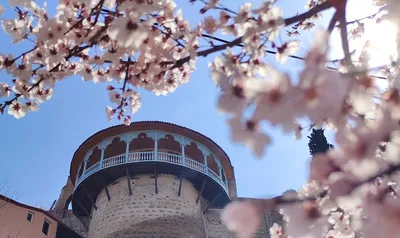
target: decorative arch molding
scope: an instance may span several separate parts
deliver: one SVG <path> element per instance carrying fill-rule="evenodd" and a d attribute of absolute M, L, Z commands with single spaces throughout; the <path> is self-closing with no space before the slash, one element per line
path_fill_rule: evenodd
<path fill-rule="evenodd" d="M 146 152 L 146 158 L 150 158 L 148 153 L 153 154 L 153 160 L 157 162 L 159 156 L 163 156 L 160 159 L 164 159 L 169 156 L 162 152 L 158 153 L 158 142 L 162 139 L 166 139 L 167 136 L 172 136 L 175 141 L 178 142 L 182 150 L 181 154 L 182 166 L 194 166 L 201 172 L 212 177 L 220 183 L 222 182 L 222 186 L 226 185 L 225 179 L 226 177 L 224 169 L 220 160 L 208 147 L 200 143 L 185 136 L 179 134 L 158 130 L 146 130 L 142 131 L 137 131 L 127 132 L 103 139 L 89 150 L 86 154 L 83 161 L 83 171 L 82 175 L 77 174 L 77 181 L 79 180 L 78 184 L 85 179 L 85 178 L 109 165 L 109 161 L 104 162 L 105 160 L 109 160 L 111 158 L 104 158 L 104 153 L 116 138 L 126 143 L 126 150 L 125 154 L 117 156 L 120 163 L 127 163 L 130 158 L 137 158 L 137 155 L 130 155 L 129 148 L 130 143 L 144 134 L 149 138 L 151 138 L 154 142 L 154 152 Z M 185 147 L 194 144 L 203 155 L 204 159 L 203 163 L 193 161 L 185 156 Z M 101 157 L 99 162 L 91 166 L 87 166 L 91 156 L 95 150 L 101 150 Z M 207 159 L 210 155 L 219 169 L 215 172 L 210 169 L 207 163 Z M 179 161 L 179 157 L 176 157 L 175 161 Z M 194 165 L 187 165 L 191 163 Z"/>
<path fill-rule="evenodd" d="M 167 135 L 171 135 L 181 146 L 185 147 L 193 142 L 203 154 L 204 156 L 208 156 L 213 153 L 211 153 L 210 149 L 202 144 L 196 141 L 179 134 L 157 130 L 148 130 L 144 131 L 140 131 L 128 132 L 104 139 L 99 143 L 88 151 L 85 157 L 86 161 L 92 153 L 95 148 L 102 150 L 106 149 L 112 142 L 115 138 L 119 138 L 122 141 L 129 143 L 134 139 L 138 138 L 139 134 L 144 134 L 148 137 L 154 140 L 155 142 L 165 138 Z M 213 154 L 215 161 L 218 165 L 222 165 L 221 164 L 220 160 Z"/>

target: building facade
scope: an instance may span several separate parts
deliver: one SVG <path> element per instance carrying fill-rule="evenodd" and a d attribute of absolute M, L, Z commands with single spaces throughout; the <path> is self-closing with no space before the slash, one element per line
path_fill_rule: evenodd
<path fill-rule="evenodd" d="M 78 238 L 81 236 L 66 226 L 49 212 L 35 207 L 20 203 L 10 198 L 0 195 L 0 238 Z"/>
<path fill-rule="evenodd" d="M 235 237 L 223 225 L 220 218 L 222 208 L 234 199 L 245 199 L 237 197 L 234 169 L 227 154 L 211 139 L 190 129 L 165 122 L 147 121 L 131 123 L 131 126 L 116 126 L 97 132 L 81 144 L 72 158 L 69 177 L 54 208 L 51 212 L 66 225 L 85 238 L 126 238 L 137 237 L 146 238 L 155 237 L 198 238 Z M 281 223 L 282 219 L 277 211 L 265 211 L 262 218 L 263 224 L 257 237 L 269 237 L 269 228 L 274 222 Z"/>

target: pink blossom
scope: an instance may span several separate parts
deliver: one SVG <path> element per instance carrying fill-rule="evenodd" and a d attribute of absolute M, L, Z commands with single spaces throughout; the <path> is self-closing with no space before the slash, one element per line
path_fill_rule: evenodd
<path fill-rule="evenodd" d="M 285 233 L 290 237 L 323 237 L 322 234 L 327 228 L 328 223 L 324 216 L 322 215 L 317 203 L 313 202 L 306 202 L 298 204 L 290 204 L 282 206 L 282 210 L 284 215 L 285 223 Z"/>
<path fill-rule="evenodd" d="M 123 17 L 117 19 L 113 21 L 112 25 L 110 26 L 109 33 L 110 38 L 117 41 L 118 45 L 125 48 L 130 47 L 134 50 L 137 50 L 141 46 L 148 35 L 148 30 L 145 28 L 149 27 L 144 24 L 146 23 L 139 23 L 140 19 L 136 16 L 132 15 L 132 16 Z M 151 22 L 147 22 L 148 25 L 151 25 Z"/>
<path fill-rule="evenodd" d="M 127 116 L 126 118 L 125 116 L 124 123 L 127 127 L 128 126 L 131 124 L 131 120 L 130 116 Z"/>
<path fill-rule="evenodd" d="M 365 212 L 368 218 L 365 221 L 363 225 L 363 232 L 365 238 L 374 238 L 378 237 L 393 238 L 398 237 L 400 230 L 399 224 L 400 222 L 400 209 L 398 200 L 397 198 L 393 200 L 393 203 L 386 203 L 386 201 L 382 202 L 374 200 L 367 200 L 365 206 L 366 211 Z"/>
<path fill-rule="evenodd" d="M 207 33 L 212 34 L 218 29 L 217 27 L 217 23 L 215 19 L 212 17 L 207 17 L 204 21 L 204 29 Z"/>
<path fill-rule="evenodd" d="M 228 229 L 235 232 L 238 238 L 252 238 L 257 231 L 260 225 L 260 220 L 261 214 L 258 208 L 248 201 L 239 202 L 235 201 L 227 205 L 224 209 L 221 215 L 221 219 Z"/>
<path fill-rule="evenodd" d="M 350 194 L 355 188 L 356 186 L 356 182 L 351 180 L 347 178 L 342 178 L 337 180 L 330 185 L 330 196 L 332 199 L 336 199 L 338 197 L 346 196 Z"/>
<path fill-rule="evenodd" d="M 110 91 L 109 94 L 110 101 L 114 103 L 120 103 L 122 99 L 122 95 L 118 92 L 114 90 L 115 91 Z"/>
<path fill-rule="evenodd" d="M 310 173 L 309 178 L 310 180 L 323 181 L 327 180 L 330 174 L 338 170 L 339 168 L 335 165 L 333 160 L 329 155 L 320 153 L 322 154 L 317 154 L 313 156 L 312 160 L 310 162 Z"/>
<path fill-rule="evenodd" d="M 5 9 L 3 5 L 0 4 L 0 16 L 4 13 Z"/>
<path fill-rule="evenodd" d="M 259 130 L 257 123 L 252 121 L 247 121 L 244 123 L 241 122 L 239 118 L 233 117 L 227 121 L 231 128 L 231 139 L 235 142 L 244 143 L 254 152 L 257 157 L 261 157 L 264 153 L 266 146 L 272 142 L 269 136 L 263 132 Z"/>

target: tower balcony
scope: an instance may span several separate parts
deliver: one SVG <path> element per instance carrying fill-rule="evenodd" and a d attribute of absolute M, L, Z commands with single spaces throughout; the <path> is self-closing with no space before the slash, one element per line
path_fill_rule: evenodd
<path fill-rule="evenodd" d="M 234 185 L 234 177 L 233 168 L 227 155 L 214 141 L 203 135 L 187 128 L 164 122 L 137 122 L 129 126 L 114 126 L 98 132 L 90 137 L 77 149 L 72 160 L 70 174 L 74 190 L 72 198 L 72 207 L 75 214 L 90 216 L 92 207 L 96 208 L 96 198 L 102 191 L 106 191 L 108 199 L 111 200 L 112 194 L 108 194 L 107 188 L 121 181 L 121 178 L 126 177 L 128 194 L 134 194 L 136 186 L 134 181 L 145 175 L 154 178 L 154 194 L 157 194 L 157 175 L 172 175 L 176 178 L 169 186 L 174 190 L 175 196 L 180 197 L 182 181 L 189 181 L 198 192 L 196 203 L 201 199 L 205 199 L 211 207 L 224 207 L 230 200 L 232 192 L 234 197 L 235 191 L 229 188 Z"/>
<path fill-rule="evenodd" d="M 221 186 L 227 194 L 229 194 L 228 187 L 228 183 L 221 174 L 219 175 L 206 165 L 199 162 L 186 156 L 166 152 L 146 151 L 138 151 L 136 152 L 131 152 L 126 154 L 122 154 L 114 156 L 101 160 L 85 170 L 82 175 L 78 178 L 76 184 L 75 189 L 78 188 L 80 183 L 90 176 L 99 171 L 102 170 L 117 166 L 141 163 L 155 162 L 160 164 L 164 163 L 181 166 L 198 172 L 204 174 L 212 179 Z"/>

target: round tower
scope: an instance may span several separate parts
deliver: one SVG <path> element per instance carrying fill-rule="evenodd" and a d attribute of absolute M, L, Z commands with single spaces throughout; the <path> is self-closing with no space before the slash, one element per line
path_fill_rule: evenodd
<path fill-rule="evenodd" d="M 74 187 L 71 200 L 73 213 L 79 217 L 89 218 L 88 229 L 88 238 L 164 237 L 205 238 L 207 233 L 202 214 L 211 208 L 221 208 L 229 202 L 231 197 L 236 196 L 233 168 L 227 155 L 218 145 L 209 138 L 199 133 L 184 127 L 164 122 L 145 121 L 133 123 L 129 126 L 114 126 L 98 132 L 89 138 L 78 148 L 73 157 L 70 170 L 71 181 Z"/>

